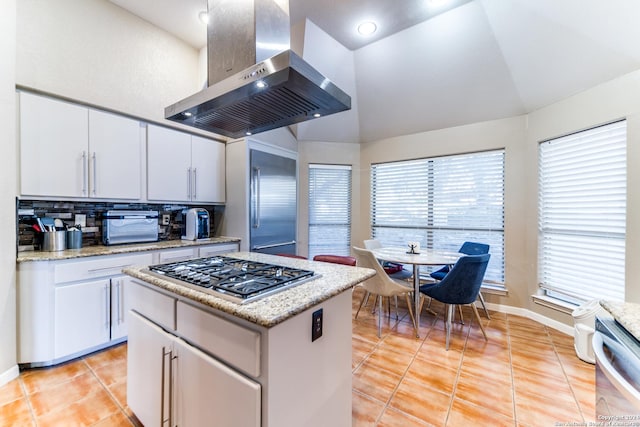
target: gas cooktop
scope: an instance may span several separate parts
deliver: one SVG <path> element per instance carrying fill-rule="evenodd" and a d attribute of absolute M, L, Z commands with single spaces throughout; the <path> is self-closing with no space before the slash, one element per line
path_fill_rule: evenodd
<path fill-rule="evenodd" d="M 153 274 L 168 278 L 178 283 L 237 303 L 244 304 L 300 284 L 319 277 L 312 271 L 277 265 L 222 256 L 214 256 L 202 258 L 149 266 L 148 271 Z"/>

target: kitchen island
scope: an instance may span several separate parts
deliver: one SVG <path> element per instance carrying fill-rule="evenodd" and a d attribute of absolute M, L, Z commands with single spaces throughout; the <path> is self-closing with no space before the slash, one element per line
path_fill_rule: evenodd
<path fill-rule="evenodd" d="M 253 253 L 241 252 L 227 255 L 235 258 L 315 271 L 314 279 L 246 304 L 238 304 L 149 273 L 146 266 L 125 268 L 124 273 L 131 276 L 125 288 L 130 305 L 129 317 L 128 374 L 127 398 L 129 406 L 144 425 L 158 425 L 167 420 L 185 426 L 213 425 L 218 426 L 298 427 L 351 426 L 351 288 L 375 274 L 374 270 Z"/>

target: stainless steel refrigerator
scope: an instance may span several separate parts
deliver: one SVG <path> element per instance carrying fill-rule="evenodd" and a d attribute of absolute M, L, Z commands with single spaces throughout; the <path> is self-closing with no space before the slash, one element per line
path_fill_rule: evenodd
<path fill-rule="evenodd" d="M 265 139 L 244 138 L 227 142 L 226 147 L 226 201 L 219 228 L 221 235 L 240 238 L 240 251 L 257 251 L 265 253 L 295 253 L 297 236 L 297 163 L 298 153 L 287 147 L 297 147 L 297 142 L 291 134 L 283 130 L 279 132 L 273 131 L 259 135 Z"/>
<path fill-rule="evenodd" d="M 251 251 L 274 254 L 281 253 L 296 254 L 297 179 L 296 159 L 281 156 L 251 148 L 250 153 L 250 193 L 249 224 L 250 242 L 249 247 Z"/>

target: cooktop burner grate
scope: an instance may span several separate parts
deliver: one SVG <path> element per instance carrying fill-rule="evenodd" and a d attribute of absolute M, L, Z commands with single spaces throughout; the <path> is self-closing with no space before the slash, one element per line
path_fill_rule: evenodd
<path fill-rule="evenodd" d="M 276 292 L 302 283 L 317 277 L 312 271 L 277 265 L 222 256 L 215 256 L 203 258 L 149 266 L 149 272 L 164 276 L 204 291 L 236 302 L 245 303 Z"/>

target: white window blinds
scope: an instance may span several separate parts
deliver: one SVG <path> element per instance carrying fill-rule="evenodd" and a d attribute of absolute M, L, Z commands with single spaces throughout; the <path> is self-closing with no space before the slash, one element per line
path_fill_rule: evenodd
<path fill-rule="evenodd" d="M 548 295 L 576 303 L 594 299 L 624 300 L 625 274 L 626 170 L 626 121 L 621 121 L 540 143 L 539 150 L 539 275 L 540 285 Z"/>
<path fill-rule="evenodd" d="M 309 164 L 309 259 L 318 254 L 351 255 L 351 166 L 329 165 Z"/>
<path fill-rule="evenodd" d="M 466 240 L 489 244 L 492 257 L 484 281 L 502 287 L 504 282 L 504 150 L 493 151 L 372 165 L 371 178 L 371 208 L 372 236 L 387 246 L 403 246 L 409 241 L 420 241 L 421 247 L 457 251 Z"/>

